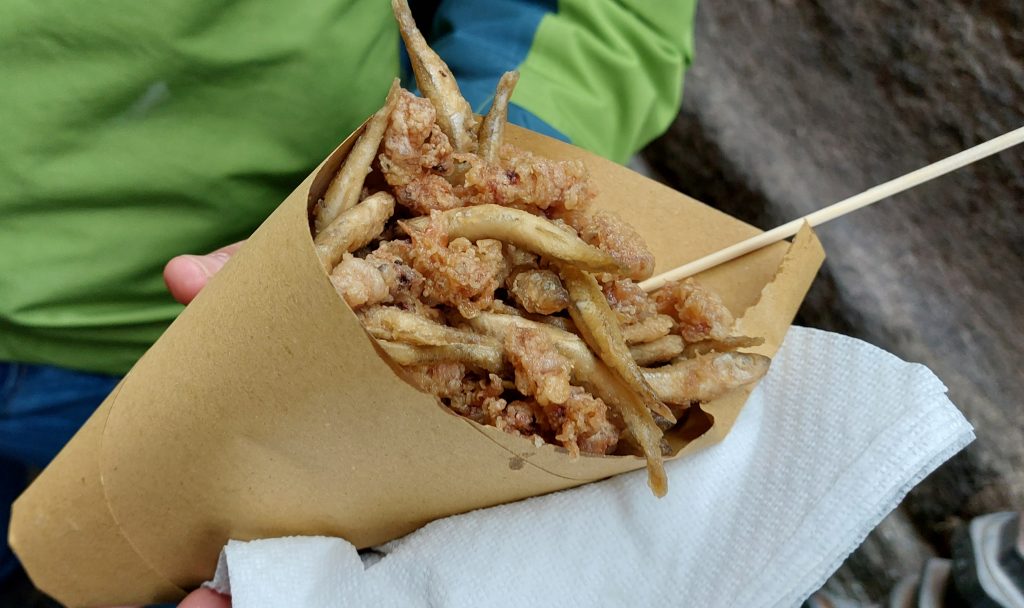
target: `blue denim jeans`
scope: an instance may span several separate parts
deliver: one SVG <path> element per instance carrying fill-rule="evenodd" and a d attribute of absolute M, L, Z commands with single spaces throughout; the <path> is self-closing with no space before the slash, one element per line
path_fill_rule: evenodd
<path fill-rule="evenodd" d="M 0 544 L 0 582 L 15 570 L 18 563 L 6 543 L 11 503 L 25 489 L 31 471 L 45 466 L 69 440 L 118 382 L 117 377 L 79 372 L 48 366 L 0 362 L 0 530 L 3 534 Z"/>

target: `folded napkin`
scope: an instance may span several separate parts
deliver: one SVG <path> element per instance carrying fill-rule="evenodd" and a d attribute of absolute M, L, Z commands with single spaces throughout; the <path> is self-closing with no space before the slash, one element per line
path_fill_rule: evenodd
<path fill-rule="evenodd" d="M 908 363 L 859 340 L 795 326 L 725 442 L 667 465 L 671 492 L 661 500 L 651 497 L 643 470 L 570 490 L 439 520 L 361 557 L 344 539 L 315 537 L 230 542 L 223 551 L 215 579 L 208 586 L 232 593 L 235 608 L 377 606 L 795 606 L 815 590 L 916 483 L 972 440 L 973 430 L 945 395 L 945 386 L 924 366 Z"/>

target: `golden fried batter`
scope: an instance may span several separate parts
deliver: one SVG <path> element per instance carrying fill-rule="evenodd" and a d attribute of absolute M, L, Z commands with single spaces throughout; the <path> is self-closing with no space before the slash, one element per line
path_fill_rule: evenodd
<path fill-rule="evenodd" d="M 525 437 L 539 436 L 548 441 L 558 443 L 567 449 L 572 457 L 576 457 L 581 453 L 602 455 L 612 453 L 618 444 L 620 431 L 608 418 L 609 409 L 605 403 L 579 387 L 573 386 L 566 403 L 541 405 L 537 400 L 523 399 L 506 402 L 502 399 L 489 399 L 483 405 L 485 422 L 507 432 Z"/>
<path fill-rule="evenodd" d="M 415 96 L 407 91 L 403 91 L 390 118 L 388 127 L 384 135 L 383 150 L 379 157 L 381 169 L 388 184 L 393 187 L 398 202 L 418 213 L 426 214 L 432 209 L 451 209 L 462 205 L 448 182 L 443 178 L 452 170 L 452 147 L 447 137 L 435 122 L 436 112 L 430 101 Z"/>
<path fill-rule="evenodd" d="M 378 343 L 383 351 L 396 363 L 407 366 L 416 365 L 426 365 L 444 362 L 456 362 L 464 364 L 468 367 L 481 369 L 494 373 L 506 372 L 503 351 L 501 345 L 456 343 L 432 346 L 422 346 L 380 339 Z"/>
<path fill-rule="evenodd" d="M 720 340 L 709 340 L 688 344 L 682 352 L 683 358 L 692 358 L 711 353 L 721 353 L 733 351 L 742 348 L 749 348 L 759 346 L 764 343 L 764 339 L 760 337 L 756 338 L 745 336 L 731 336 Z"/>
<path fill-rule="evenodd" d="M 632 443 L 647 460 L 649 485 L 658 497 L 668 488 L 662 460 L 663 432 L 675 421 L 667 403 L 679 409 L 757 380 L 767 371 L 767 357 L 727 351 L 758 343 L 752 338 L 729 338 L 734 319 L 719 297 L 690 279 L 648 296 L 636 282 L 652 276 L 654 258 L 637 232 L 614 214 L 588 208 L 595 192 L 581 161 L 545 159 L 502 142 L 505 104 L 515 75 L 505 75 L 494 110 L 481 132 L 444 63 L 426 47 L 403 0 L 393 0 L 405 40 L 413 42 L 415 72 L 429 100 L 395 89 L 374 123 L 383 140 L 363 137 L 356 163 L 345 169 L 346 198 L 335 225 L 318 216 L 317 250 L 327 270 L 340 258 L 329 278 L 406 380 L 419 389 L 437 396 L 455 413 L 515 435 L 561 445 L 572 454 L 609 454 Z M 361 175 L 378 166 L 382 175 L 365 182 Z M 687 358 L 710 350 L 722 353 Z"/>
<path fill-rule="evenodd" d="M 377 249 L 367 255 L 365 260 L 373 264 L 380 273 L 388 289 L 390 298 L 383 302 L 434 320 L 439 320 L 439 313 L 425 304 L 422 299 L 425 278 L 411 266 L 412 254 L 412 242 L 401 240 L 381 242 Z"/>
<path fill-rule="evenodd" d="M 345 253 L 351 253 L 365 246 L 373 240 L 381 236 L 387 222 L 393 214 L 395 205 L 393 196 L 385 192 L 378 192 L 364 199 L 353 207 L 342 212 L 315 237 L 314 242 L 318 256 L 325 269 L 331 271 L 338 263 Z"/>
<path fill-rule="evenodd" d="M 578 210 L 565 213 L 561 217 L 576 230 L 584 241 L 609 253 L 625 271 L 628 278 L 639 281 L 649 278 L 653 273 L 655 259 L 643 239 L 634 229 L 615 214 L 607 211 Z"/>
<path fill-rule="evenodd" d="M 681 337 L 673 334 L 665 336 L 654 341 L 630 346 L 630 354 L 638 366 L 647 366 L 668 362 L 684 352 L 684 343 Z"/>
<path fill-rule="evenodd" d="M 528 437 L 535 436 L 539 437 L 538 415 L 540 408 L 536 402 L 528 400 L 516 400 L 509 403 L 502 399 L 489 400 L 484 407 L 484 412 L 487 422 L 500 430 L 516 435 Z"/>
<path fill-rule="evenodd" d="M 680 283 L 666 286 L 653 295 L 660 313 L 673 315 L 678 322 L 680 334 L 688 344 L 708 340 L 722 340 L 728 337 L 734 323 L 734 317 L 717 294 L 706 288 L 690 277 Z"/>
<path fill-rule="evenodd" d="M 632 324 L 623 326 L 622 331 L 623 337 L 629 345 L 651 342 L 669 334 L 674 326 L 674 320 L 669 316 L 660 314 Z"/>
<path fill-rule="evenodd" d="M 640 322 L 652 317 L 658 313 L 655 303 L 651 298 L 637 283 L 629 279 L 621 279 L 602 284 L 602 290 L 609 305 L 615 313 L 617 319 L 622 326 Z"/>
<path fill-rule="evenodd" d="M 360 198 L 366 176 L 370 172 L 373 159 L 380 145 L 391 115 L 403 91 L 399 84 L 399 79 L 395 78 L 390 89 L 384 106 L 371 117 L 362 133 L 352 147 L 342 166 L 331 180 L 323 197 L 314 208 L 314 216 L 315 236 L 330 225 L 339 215 L 353 207 Z M 334 259 L 327 269 L 332 268 L 337 259 Z"/>
<path fill-rule="evenodd" d="M 465 318 L 472 318 L 481 310 L 488 308 L 494 297 L 494 292 L 503 282 L 507 273 L 507 268 L 500 241 L 483 238 L 474 244 L 465 238 L 456 238 L 449 242 L 443 218 L 438 212 L 433 212 L 430 222 L 424 230 L 410 229 L 412 266 L 424 277 L 423 296 L 429 304 L 454 306 Z"/>
<path fill-rule="evenodd" d="M 428 214 L 433 210 L 443 211 L 463 206 L 462 201 L 456 197 L 452 187 L 446 179 L 439 175 L 428 173 L 411 181 L 403 186 L 396 186 L 395 190 L 397 201 L 404 206 L 419 214 Z"/>
<path fill-rule="evenodd" d="M 569 397 L 572 366 L 569 360 L 559 352 L 548 337 L 536 329 L 519 327 L 513 329 L 505 335 L 504 344 L 506 356 L 515 369 L 515 379 L 516 387 L 522 394 L 533 397 L 543 405 L 564 403 Z"/>
<path fill-rule="evenodd" d="M 491 108 L 480 127 L 478 135 L 478 148 L 477 152 L 480 158 L 489 163 L 494 163 L 498 161 L 503 139 L 505 125 L 507 120 L 508 106 L 510 98 L 519 78 L 519 74 L 516 70 L 502 74 L 496 89 Z"/>
<path fill-rule="evenodd" d="M 438 123 L 452 140 L 458 150 L 470 152 L 476 149 L 476 132 L 478 121 L 469 104 L 461 94 L 457 82 L 448 66 L 430 46 L 417 27 L 411 11 L 406 0 L 392 0 L 392 8 L 402 37 L 405 42 L 411 65 L 419 88 L 438 110 Z"/>
<path fill-rule="evenodd" d="M 555 431 L 555 439 L 575 457 L 580 453 L 597 454 L 608 454 L 614 451 L 618 443 L 620 430 L 608 420 L 608 407 L 603 401 L 579 387 L 573 386 L 568 401 L 561 405 L 544 407 L 548 425 Z"/>
<path fill-rule="evenodd" d="M 569 296 L 556 273 L 549 270 L 526 270 L 514 274 L 509 287 L 509 291 L 521 307 L 528 312 L 549 315 L 566 309 L 569 303 Z"/>
<path fill-rule="evenodd" d="M 457 155 L 457 160 L 464 160 L 470 167 L 464 178 L 464 184 L 455 190 L 466 205 L 494 204 L 511 207 L 562 210 L 570 210 L 584 207 L 594 196 L 587 171 L 581 161 L 573 160 L 561 161 L 546 159 L 505 144 L 501 149 L 501 159 L 497 164 L 488 163 L 473 155 Z"/>
<path fill-rule="evenodd" d="M 621 268 L 618 262 L 607 252 L 588 244 L 559 223 L 526 211 L 492 204 L 486 204 L 440 212 L 432 212 L 431 217 L 418 217 L 400 222 L 407 232 L 425 230 L 432 224 L 436 224 L 437 233 L 444 232 L 451 238 L 462 237 L 476 241 L 482 239 L 497 239 L 545 258 L 575 265 L 590 272 L 609 273 L 621 273 Z"/>
<path fill-rule="evenodd" d="M 692 401 L 708 401 L 736 388 L 759 380 L 769 370 L 770 358 L 757 354 L 728 352 L 703 356 L 692 359 L 682 359 L 670 365 L 654 369 L 644 370 L 645 377 L 663 401 L 675 404 L 686 404 Z"/>
<path fill-rule="evenodd" d="M 479 379 L 468 377 L 463 380 L 461 389 L 454 394 L 450 395 L 446 401 L 449 408 L 456 413 L 482 424 L 493 424 L 493 419 L 487 412 L 502 409 L 506 402 L 500 397 L 504 390 L 502 378 L 492 373 L 485 378 Z"/>
<path fill-rule="evenodd" d="M 511 271 L 534 269 L 538 268 L 539 256 L 526 250 L 510 244 L 506 244 L 505 251 L 507 263 Z"/>
<path fill-rule="evenodd" d="M 357 258 L 346 252 L 341 262 L 331 273 L 331 281 L 338 293 L 353 310 L 387 301 L 390 297 L 387 284 L 384 278 L 374 265 L 365 259 Z"/>
<path fill-rule="evenodd" d="M 434 107 L 429 101 L 403 90 L 389 119 L 383 142 L 383 150 L 379 157 L 384 176 L 391 186 L 404 185 L 430 171 L 443 174 L 450 170 L 452 149 L 448 139 L 435 122 L 436 114 Z"/>
<path fill-rule="evenodd" d="M 442 397 L 451 397 L 463 394 L 463 379 L 466 373 L 466 367 L 460 363 L 448 362 L 406 367 L 401 368 L 403 377 L 408 382 L 421 391 L 433 394 Z"/>

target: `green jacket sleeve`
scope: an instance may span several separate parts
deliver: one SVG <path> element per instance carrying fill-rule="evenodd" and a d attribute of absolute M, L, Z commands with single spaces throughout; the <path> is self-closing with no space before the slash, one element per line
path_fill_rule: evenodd
<path fill-rule="evenodd" d="M 693 55 L 693 26 L 696 0 L 444 0 L 439 6 L 431 28 L 431 44 L 453 70 L 466 97 L 479 113 L 487 110 L 497 80 L 504 71 L 519 68 L 521 76 L 508 116 L 513 122 L 562 139 L 621 162 L 666 129 L 679 109 L 683 74 Z"/>
<path fill-rule="evenodd" d="M 676 115 L 681 100 L 683 75 L 693 56 L 693 28 L 696 0 L 560 0 L 557 12 L 546 14 L 540 23 L 528 54 L 520 67 L 521 77 L 514 101 L 567 136 L 575 144 L 621 163 L 665 130 Z"/>

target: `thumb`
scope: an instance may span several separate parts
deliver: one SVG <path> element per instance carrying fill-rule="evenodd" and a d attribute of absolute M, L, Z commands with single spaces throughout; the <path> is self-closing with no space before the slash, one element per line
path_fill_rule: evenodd
<path fill-rule="evenodd" d="M 172 258 L 167 264 L 164 269 L 163 275 L 165 283 L 173 298 L 184 305 L 191 302 L 212 277 L 218 272 L 243 243 L 239 242 L 225 247 L 206 255 L 182 255 Z"/>
<path fill-rule="evenodd" d="M 191 593 L 179 604 L 178 608 L 230 608 L 231 604 L 230 598 L 219 594 L 209 589 L 202 588 Z"/>

